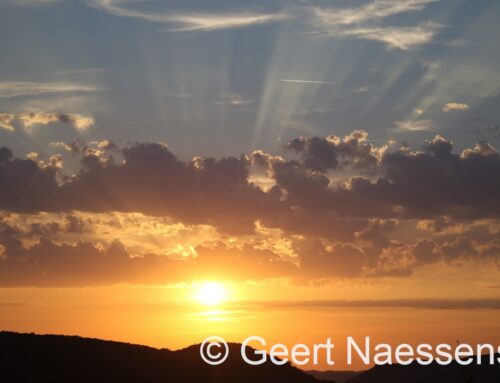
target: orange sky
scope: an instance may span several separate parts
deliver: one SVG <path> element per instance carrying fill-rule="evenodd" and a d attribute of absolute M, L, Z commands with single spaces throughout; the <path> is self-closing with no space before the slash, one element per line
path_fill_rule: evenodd
<path fill-rule="evenodd" d="M 428 301 L 420 308 L 418 302 L 400 303 L 402 307 L 373 307 L 363 307 L 366 303 L 355 304 L 345 301 L 341 304 L 330 301 L 321 301 L 312 306 L 309 300 L 294 303 L 286 298 L 321 297 L 333 289 L 329 287 L 306 287 L 270 285 L 264 286 L 236 284 L 226 284 L 227 300 L 213 306 L 205 306 L 197 299 L 197 286 L 181 285 L 173 287 L 120 286 L 96 288 L 47 289 L 25 288 L 1 289 L 0 329 L 27 332 L 69 334 L 129 342 L 176 349 L 200 342 L 208 336 L 217 335 L 229 341 L 241 342 L 250 335 L 262 336 L 269 344 L 282 343 L 292 346 L 297 343 L 313 344 L 325 342 L 329 336 L 336 345 L 334 351 L 335 369 L 361 369 L 365 368 L 359 360 L 352 366 L 346 366 L 345 340 L 348 335 L 361 341 L 369 335 L 373 342 L 382 342 L 396 345 L 402 343 L 449 343 L 454 345 L 457 340 L 471 344 L 480 343 L 500 344 L 500 324 L 498 320 L 498 302 L 490 307 L 483 302 L 455 302 L 449 307 L 442 309 L 444 302 Z M 260 297 L 283 299 L 278 302 L 251 300 Z M 305 367 L 324 369 L 332 367 L 322 363 L 318 366 L 309 365 Z M 346 291 L 345 287 L 338 286 L 337 290 Z M 374 285 L 375 290 L 385 290 Z"/>

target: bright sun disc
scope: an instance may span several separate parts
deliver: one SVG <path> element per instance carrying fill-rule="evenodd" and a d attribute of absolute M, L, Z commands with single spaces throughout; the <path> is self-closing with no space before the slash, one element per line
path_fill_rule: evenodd
<path fill-rule="evenodd" d="M 226 290 L 222 284 L 214 282 L 207 282 L 199 286 L 197 292 L 197 296 L 196 294 L 197 299 L 200 303 L 208 306 L 212 306 L 217 305 L 223 302 L 227 294 Z"/>

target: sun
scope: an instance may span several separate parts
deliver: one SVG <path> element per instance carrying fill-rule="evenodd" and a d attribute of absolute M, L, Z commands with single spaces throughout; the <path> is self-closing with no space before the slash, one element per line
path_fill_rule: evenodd
<path fill-rule="evenodd" d="M 219 305 L 224 302 L 227 296 L 227 291 L 223 284 L 215 282 L 204 282 L 197 288 L 196 297 L 197 301 L 202 304 L 208 306 L 214 306 Z"/>

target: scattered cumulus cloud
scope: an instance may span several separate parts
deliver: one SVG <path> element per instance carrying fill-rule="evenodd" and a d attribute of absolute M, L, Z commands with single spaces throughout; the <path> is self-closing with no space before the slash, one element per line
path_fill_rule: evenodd
<path fill-rule="evenodd" d="M 421 108 L 414 108 L 413 111 L 416 115 L 421 115 L 425 113 L 425 110 Z"/>
<path fill-rule="evenodd" d="M 75 129 L 79 131 L 84 131 L 93 126 L 95 122 L 93 118 L 84 116 L 77 114 L 53 113 L 23 113 L 18 116 L 18 118 L 23 126 L 23 127 L 28 129 L 34 126 L 39 125 L 47 125 L 51 123 L 60 123 L 67 124 L 71 126 Z"/>
<path fill-rule="evenodd" d="M 14 131 L 14 127 L 12 125 L 12 121 L 14 120 L 15 116 L 14 114 L 6 113 L 0 113 L 0 128 L 9 131 Z"/>
<path fill-rule="evenodd" d="M 36 126 L 47 125 L 54 123 L 60 123 L 69 125 L 81 132 L 85 131 L 95 124 L 94 118 L 72 113 L 62 113 L 50 112 L 46 113 L 42 112 L 23 112 L 25 113 L 13 114 L 0 114 L 0 128 L 10 131 L 15 131 L 13 123 L 16 119 L 23 128 L 29 130 Z"/>
<path fill-rule="evenodd" d="M 416 120 L 396 121 L 395 123 L 396 127 L 395 130 L 403 132 L 406 131 L 432 131 L 436 130 L 436 128 L 432 121 L 427 119 L 422 120 Z M 417 114 L 421 114 L 424 112 L 420 109 L 414 112 Z"/>
<path fill-rule="evenodd" d="M 442 109 L 444 111 L 442 112 L 459 111 L 465 111 L 469 109 L 469 107 L 467 104 L 463 103 L 458 103 L 452 102 L 444 105 Z"/>

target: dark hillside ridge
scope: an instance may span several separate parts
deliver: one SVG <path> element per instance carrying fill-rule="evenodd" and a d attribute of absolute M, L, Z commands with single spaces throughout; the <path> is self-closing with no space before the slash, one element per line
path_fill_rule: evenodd
<path fill-rule="evenodd" d="M 486 356 L 483 356 L 481 366 L 474 362 L 467 366 L 460 365 L 454 361 L 450 365 L 444 366 L 435 363 L 425 366 L 415 363 L 407 366 L 397 365 L 376 366 L 346 381 L 346 383 L 452 383 L 500 383 L 500 364 L 490 365 Z M 495 355 L 496 359 L 500 355 Z"/>
<path fill-rule="evenodd" d="M 321 382 L 312 376 L 290 365 L 278 366 L 269 363 L 259 366 L 248 366 L 241 358 L 239 344 L 230 344 L 230 353 L 228 359 L 220 366 L 209 366 L 200 358 L 199 345 L 194 345 L 182 350 L 174 351 L 124 343 L 70 336 L 23 334 L 8 332 L 0 332 L 0 382 L 11 383 L 33 382 L 96 383 L 161 383 L 263 383 L 270 382 L 283 383 L 316 383 Z"/>

